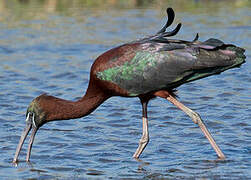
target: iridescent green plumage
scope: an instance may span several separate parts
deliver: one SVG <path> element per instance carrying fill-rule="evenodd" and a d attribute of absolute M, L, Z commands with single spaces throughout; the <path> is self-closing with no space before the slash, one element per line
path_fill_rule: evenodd
<path fill-rule="evenodd" d="M 148 40 L 144 39 L 141 41 L 137 41 L 137 50 L 128 48 L 129 54 L 134 54 L 133 58 L 121 64 L 111 67 L 97 73 L 96 75 L 99 79 L 111 82 L 117 85 L 121 88 L 127 91 L 130 96 L 136 96 L 158 90 L 163 89 L 171 89 L 185 83 L 221 72 L 239 65 L 243 63 L 245 58 L 243 49 L 237 47 L 232 45 L 225 45 L 222 41 L 215 39 L 210 39 L 204 42 L 192 42 L 173 40 L 160 41 L 156 42 L 154 38 Z M 117 56 L 118 59 L 127 55 L 123 54 L 121 56 Z M 113 62 L 117 60 L 114 58 Z"/>
<path fill-rule="evenodd" d="M 245 62 L 244 49 L 235 46 L 230 44 L 225 44 L 220 40 L 211 38 L 204 42 L 198 41 L 199 35 L 197 34 L 194 40 L 190 42 L 189 41 L 168 39 L 165 37 L 174 36 L 179 30 L 182 24 L 178 24 L 174 30 L 170 32 L 166 32 L 166 28 L 173 22 L 174 17 L 174 13 L 172 9 L 168 7 L 167 12 L 169 19 L 165 25 L 157 34 L 117 47 L 111 58 L 107 58 L 103 66 L 108 68 L 103 69 L 95 74 L 98 79 L 110 82 L 118 86 L 123 90 L 127 91 L 129 96 L 137 96 L 164 89 L 172 89 L 182 84 L 215 74 L 216 74 L 239 65 Z"/>

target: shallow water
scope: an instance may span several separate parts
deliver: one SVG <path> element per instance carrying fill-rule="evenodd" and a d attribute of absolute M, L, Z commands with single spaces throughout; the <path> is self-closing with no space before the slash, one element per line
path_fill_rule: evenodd
<path fill-rule="evenodd" d="M 32 178 L 49 179 L 101 179 L 108 178 L 123 179 L 135 178 L 156 179 L 160 178 L 175 179 L 183 178 L 200 179 L 244 179 L 251 178 L 251 82 L 250 43 L 251 31 L 250 20 L 251 4 L 247 1 L 189 1 L 169 2 L 157 1 L 140 4 L 141 1 L 109 1 L 105 4 L 98 1 L 94 4 L 75 0 L 68 4 L 63 1 L 49 0 L 51 1 L 0 1 L 0 138 L 0 176 L 4 179 L 28 179 Z M 213 76 L 184 85 L 178 88 L 178 94 L 181 101 L 188 106 L 200 113 L 213 136 L 227 157 L 224 161 L 217 160 L 217 156 L 199 129 L 189 118 L 166 101 L 161 99 L 153 99 L 149 105 L 149 120 L 150 142 L 141 157 L 140 161 L 136 161 L 131 157 L 136 149 L 140 138 L 142 129 L 141 114 L 141 106 L 139 100 L 135 98 L 126 99 L 118 97 L 112 98 L 107 101 L 89 116 L 75 120 L 52 122 L 45 125 L 38 132 L 33 147 L 30 165 L 24 162 L 28 140 L 19 157 L 21 161 L 16 168 L 11 162 L 20 136 L 25 124 L 25 113 L 27 106 L 33 98 L 43 93 L 71 100 L 75 100 L 83 95 L 88 84 L 90 66 L 98 55 L 117 45 L 157 32 L 165 22 L 165 9 L 170 5 L 176 10 L 176 18 L 175 23 L 182 22 L 183 26 L 176 38 L 190 40 L 199 32 L 201 41 L 213 37 L 221 39 L 228 43 L 233 43 L 246 49 L 247 62 L 239 68 L 229 70 L 219 75 Z"/>

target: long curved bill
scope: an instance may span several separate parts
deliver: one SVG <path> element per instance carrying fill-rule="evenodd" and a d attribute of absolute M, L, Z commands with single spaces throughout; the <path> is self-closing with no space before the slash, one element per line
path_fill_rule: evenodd
<path fill-rule="evenodd" d="M 29 144 L 27 152 L 26 161 L 28 162 L 30 158 L 31 151 L 33 142 L 34 142 L 34 139 L 37 131 L 37 127 L 33 127 L 32 132 L 30 138 Z"/>
<path fill-rule="evenodd" d="M 26 127 L 25 127 L 23 132 L 20 138 L 19 143 L 17 147 L 15 155 L 13 161 L 13 163 L 17 163 L 18 159 L 18 157 L 22 148 L 24 142 L 28 134 L 32 127 L 32 132 L 30 138 L 30 140 L 27 153 L 26 161 L 28 162 L 30 157 L 31 150 L 35 135 L 37 131 L 37 127 L 33 126 L 30 122 L 27 122 Z"/>
<path fill-rule="evenodd" d="M 28 134 L 31 129 L 32 125 L 31 123 L 27 123 L 25 128 L 24 129 L 24 130 L 20 138 L 19 143 L 17 147 L 15 155 L 13 161 L 13 163 L 16 163 L 20 152 L 24 142 Z"/>

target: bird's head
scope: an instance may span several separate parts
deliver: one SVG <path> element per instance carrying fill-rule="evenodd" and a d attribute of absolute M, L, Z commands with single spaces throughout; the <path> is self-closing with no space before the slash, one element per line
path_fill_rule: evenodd
<path fill-rule="evenodd" d="M 42 105 L 39 103 L 40 97 L 34 99 L 29 105 L 26 112 L 26 124 L 31 124 L 33 128 L 34 127 L 38 128 L 40 127 L 44 124 L 46 123 L 46 113 Z"/>
<path fill-rule="evenodd" d="M 29 145 L 27 153 L 26 161 L 29 161 L 30 154 L 35 135 L 37 131 L 41 126 L 47 122 L 47 117 L 46 108 L 43 107 L 43 103 L 41 103 L 41 99 L 43 99 L 43 95 L 34 99 L 29 105 L 27 109 L 26 116 L 26 121 L 25 119 L 26 126 L 20 138 L 19 144 L 18 144 L 17 148 L 13 162 L 16 163 L 17 161 L 18 156 L 21 150 L 23 144 L 27 136 L 31 129 L 32 129 L 32 133 L 31 133 Z"/>

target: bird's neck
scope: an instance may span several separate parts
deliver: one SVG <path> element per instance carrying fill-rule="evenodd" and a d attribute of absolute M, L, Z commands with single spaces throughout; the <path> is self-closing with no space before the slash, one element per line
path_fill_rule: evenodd
<path fill-rule="evenodd" d="M 50 107 L 48 111 L 47 120 L 49 121 L 58 120 L 62 120 L 73 119 L 82 117 L 86 116 L 92 112 L 107 99 L 110 97 L 101 91 L 100 91 L 93 89 L 92 90 L 88 90 L 86 94 L 80 100 L 73 102 L 75 101 L 70 101 L 53 97 L 52 96 L 50 102 L 46 102 Z"/>

